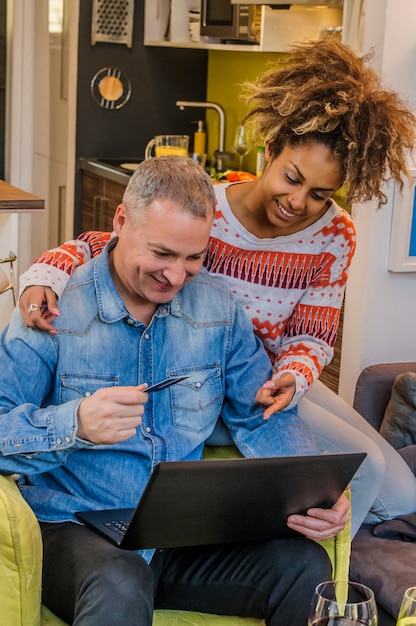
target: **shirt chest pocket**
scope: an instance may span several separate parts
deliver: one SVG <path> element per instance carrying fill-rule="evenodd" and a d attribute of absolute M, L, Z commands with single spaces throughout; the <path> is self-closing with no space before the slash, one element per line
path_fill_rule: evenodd
<path fill-rule="evenodd" d="M 171 375 L 186 375 L 190 377 L 178 384 L 173 385 L 170 390 L 171 396 L 173 421 L 176 427 L 199 432 L 213 424 L 220 414 L 224 395 L 221 377 L 221 369 L 218 364 L 201 368 L 171 372 Z"/>
<path fill-rule="evenodd" d="M 60 402 L 63 403 L 73 400 L 78 400 L 82 397 L 88 397 L 101 388 L 119 386 L 119 381 L 118 377 L 111 375 L 98 374 L 66 373 L 60 373 Z"/>

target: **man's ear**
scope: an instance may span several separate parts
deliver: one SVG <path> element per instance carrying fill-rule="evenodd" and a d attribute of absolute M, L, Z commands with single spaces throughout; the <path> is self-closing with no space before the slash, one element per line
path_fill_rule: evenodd
<path fill-rule="evenodd" d="M 126 222 L 127 208 L 125 204 L 122 203 L 117 206 L 113 220 L 113 229 L 116 234 L 119 235 L 123 227 Z"/>

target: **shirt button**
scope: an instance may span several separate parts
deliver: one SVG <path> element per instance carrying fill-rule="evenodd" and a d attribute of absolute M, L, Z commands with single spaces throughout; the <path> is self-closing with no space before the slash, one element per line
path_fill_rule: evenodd
<path fill-rule="evenodd" d="M 59 446 L 60 445 L 62 444 L 62 440 L 59 436 L 56 440 L 56 442 Z"/>
<path fill-rule="evenodd" d="M 144 333 L 144 338 L 147 339 L 149 339 L 149 335 L 147 332 L 145 335 Z"/>
<path fill-rule="evenodd" d="M 151 428 L 150 427 L 146 427 L 145 430 L 148 434 L 149 433 L 151 432 Z"/>
<path fill-rule="evenodd" d="M 84 395 L 87 397 L 90 397 L 92 395 L 90 391 L 86 391 Z"/>
<path fill-rule="evenodd" d="M 201 386 L 201 382 L 196 382 L 196 385 L 195 383 L 196 388 L 200 388 Z"/>
<path fill-rule="evenodd" d="M 127 319 L 127 324 L 132 325 L 134 324 L 134 320 L 130 318 Z"/>
<path fill-rule="evenodd" d="M 166 315 L 167 311 L 167 310 L 166 308 L 162 308 L 161 310 L 161 314 L 164 315 Z"/>
<path fill-rule="evenodd" d="M 71 442 L 71 438 L 69 436 L 65 436 L 65 441 L 66 443 L 70 443 Z"/>

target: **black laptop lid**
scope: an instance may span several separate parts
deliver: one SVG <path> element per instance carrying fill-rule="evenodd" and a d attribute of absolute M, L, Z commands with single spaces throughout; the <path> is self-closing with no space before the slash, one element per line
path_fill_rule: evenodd
<path fill-rule="evenodd" d="M 286 524 L 287 517 L 294 513 L 305 514 L 310 507 L 331 508 L 347 486 L 365 457 L 366 453 L 344 453 L 311 456 L 169 462 L 158 463 L 135 510 L 109 511 L 97 511 L 77 513 L 78 518 L 101 534 L 108 535 L 105 523 L 126 514 L 130 524 L 122 540 L 115 535 L 109 539 L 124 549 L 164 548 L 197 545 L 268 540 L 296 535 Z"/>

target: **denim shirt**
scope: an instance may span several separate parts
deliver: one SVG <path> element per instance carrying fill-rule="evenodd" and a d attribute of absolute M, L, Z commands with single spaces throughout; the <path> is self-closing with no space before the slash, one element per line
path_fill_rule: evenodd
<path fill-rule="evenodd" d="M 182 289 L 169 303 L 160 305 L 147 327 L 130 316 L 114 285 L 108 268 L 108 247 L 101 255 L 75 271 L 60 301 L 60 316 L 55 319 L 56 335 L 26 328 L 17 308 L 0 338 L 0 474 L 22 474 L 19 483 L 23 495 L 41 521 L 76 521 L 73 512 L 88 509 L 134 508 L 156 463 L 163 461 L 199 459 L 205 442 L 221 414 L 237 446 L 246 457 L 267 456 L 308 452 L 311 444 L 295 411 L 281 413 L 275 419 L 263 420 L 263 411 L 254 401 L 256 392 L 271 375 L 270 361 L 260 341 L 253 335 L 251 323 L 240 305 L 220 280 L 203 271 Z M 77 413 L 80 402 L 100 388 L 158 382 L 166 377 L 185 374 L 190 378 L 161 391 L 149 394 L 142 422 L 133 438 L 111 445 L 97 445 L 77 438 Z"/>

